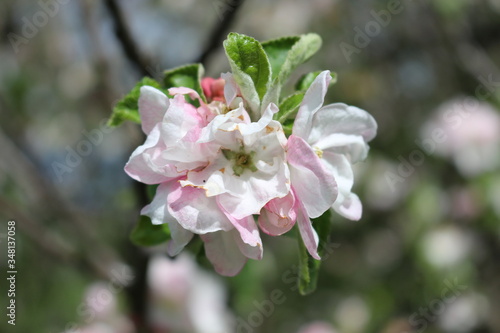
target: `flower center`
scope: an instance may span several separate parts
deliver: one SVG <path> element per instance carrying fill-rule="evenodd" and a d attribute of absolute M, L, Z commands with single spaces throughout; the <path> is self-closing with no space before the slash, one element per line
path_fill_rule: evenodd
<path fill-rule="evenodd" d="M 236 158 L 236 165 L 244 167 L 248 166 L 250 161 L 251 161 L 251 157 L 249 155 L 243 154 L 238 154 Z"/>
<path fill-rule="evenodd" d="M 253 161 L 253 157 L 255 154 L 255 152 L 246 153 L 243 148 L 237 152 L 226 149 L 222 149 L 223 154 L 228 160 L 232 162 L 232 167 L 233 171 L 236 176 L 240 176 L 246 169 L 248 169 L 253 172 L 258 171 Z"/>
<path fill-rule="evenodd" d="M 322 158 L 323 156 L 323 151 L 319 148 L 316 146 L 314 146 L 313 149 L 316 154 L 319 158 Z"/>

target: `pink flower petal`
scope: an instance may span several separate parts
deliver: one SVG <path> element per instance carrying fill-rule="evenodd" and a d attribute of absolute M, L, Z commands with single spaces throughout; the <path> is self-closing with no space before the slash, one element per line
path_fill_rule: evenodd
<path fill-rule="evenodd" d="M 295 208 L 295 198 L 292 190 L 288 195 L 282 198 L 276 198 L 268 202 L 259 215 L 258 221 L 260 229 L 271 236 L 279 236 L 289 231 L 295 224 L 297 218 Z"/>
<path fill-rule="evenodd" d="M 307 215 L 307 212 L 303 204 L 298 200 L 296 202 L 297 219 L 297 223 L 300 234 L 304 243 L 310 255 L 315 259 L 319 260 L 321 259 L 317 252 L 319 241 L 318 235 L 312 227 L 312 223 Z"/>
<path fill-rule="evenodd" d="M 221 78 L 215 79 L 210 77 L 206 77 L 201 80 L 201 84 L 203 91 L 209 102 L 213 100 L 224 102 L 225 101 L 224 96 L 224 92 L 225 80 Z"/>
<path fill-rule="evenodd" d="M 192 238 L 194 234 L 180 226 L 176 219 L 169 212 L 166 204 L 168 196 L 177 183 L 178 181 L 174 180 L 169 182 L 163 183 L 158 186 L 155 196 L 152 202 L 141 210 L 141 214 L 150 217 L 153 224 L 159 224 L 168 223 L 172 238 L 169 242 L 168 247 L 169 255 L 177 255 Z"/>
<path fill-rule="evenodd" d="M 230 214 L 221 206 L 219 201 L 219 197 L 215 197 L 217 198 L 217 203 L 222 211 L 231 223 L 236 229 L 240 234 L 241 238 L 243 242 L 253 247 L 258 247 L 262 248 L 262 243 L 257 226 L 254 220 L 253 216 L 248 216 L 240 219 L 236 218 Z"/>
<path fill-rule="evenodd" d="M 203 234 L 222 230 L 227 231 L 233 228 L 231 223 L 223 212 L 219 208 L 216 202 L 215 198 L 210 198 L 206 196 L 204 190 L 188 186 L 183 187 L 177 182 L 171 189 L 167 199 L 169 212 L 178 222 L 182 227 L 197 234 Z"/>
<path fill-rule="evenodd" d="M 168 110 L 165 114 L 162 124 L 162 138 L 165 143 L 170 146 L 174 146 L 179 140 L 184 139 L 186 135 L 194 129 L 201 126 L 201 118 L 197 113 L 196 108 L 190 104 L 186 102 L 183 95 L 178 95 L 170 100 L 170 105 Z M 196 141 L 196 138 L 192 138 L 187 141 Z"/>
<path fill-rule="evenodd" d="M 153 128 L 149 134 L 145 143 L 134 151 L 131 156 L 125 167 L 125 172 L 131 177 L 136 180 L 146 184 L 157 184 L 182 175 L 177 172 L 174 166 L 170 164 L 162 157 L 162 153 L 166 148 L 165 144 L 161 141 L 161 134 L 159 125 Z"/>
<path fill-rule="evenodd" d="M 242 254 L 246 257 L 252 259 L 257 260 L 261 260 L 263 256 L 263 247 L 261 246 L 252 246 L 244 242 L 241 237 L 241 234 L 237 232 L 232 231 L 232 233 L 234 240 Z"/>
<path fill-rule="evenodd" d="M 214 78 L 210 77 L 203 77 L 201 81 L 201 86 L 205 96 L 210 100 L 212 99 L 212 85 L 215 80 Z"/>
<path fill-rule="evenodd" d="M 178 95 L 187 95 L 193 99 L 201 100 L 199 94 L 194 90 L 190 88 L 184 87 L 175 87 L 168 89 L 169 94 L 173 96 Z"/>

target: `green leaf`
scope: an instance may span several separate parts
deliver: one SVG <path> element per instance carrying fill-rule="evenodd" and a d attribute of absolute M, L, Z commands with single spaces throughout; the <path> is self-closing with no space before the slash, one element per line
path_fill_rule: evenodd
<path fill-rule="evenodd" d="M 138 102 L 140 94 L 140 88 L 145 85 L 152 86 L 159 89 L 161 88 L 159 83 L 153 79 L 148 77 L 146 77 L 139 81 L 136 85 L 124 98 L 117 103 L 113 109 L 112 115 L 108 121 L 107 125 L 110 127 L 115 127 L 119 126 L 124 122 L 128 120 L 133 122 L 140 123 L 140 117 L 138 109 Z"/>
<path fill-rule="evenodd" d="M 303 75 L 297 82 L 295 86 L 295 90 L 298 91 L 306 91 L 321 72 L 322 71 L 315 71 Z M 331 75 L 332 79 L 330 82 L 330 85 L 336 84 L 337 80 L 337 74 L 334 72 L 330 72 L 330 77 Z"/>
<path fill-rule="evenodd" d="M 160 244 L 170 239 L 170 231 L 167 223 L 159 225 L 153 225 L 149 217 L 145 216 L 140 216 L 139 222 L 133 230 L 130 236 L 131 241 L 135 244 L 139 246 L 152 246 Z"/>
<path fill-rule="evenodd" d="M 298 283 L 299 291 L 303 296 L 311 293 L 316 289 L 319 270 L 321 264 L 321 260 L 316 260 L 310 256 L 304 243 L 303 242 L 301 236 L 298 237 L 299 249 L 299 270 Z M 318 253 L 322 258 L 329 245 L 329 237 L 331 230 L 331 214 L 329 209 L 323 215 L 318 218 L 312 220 L 313 225 L 318 235 L 319 239 Z"/>
<path fill-rule="evenodd" d="M 305 62 L 313 56 L 319 49 L 322 43 L 321 37 L 316 34 L 312 33 L 294 37 L 286 37 L 265 42 L 262 45 L 268 56 L 272 65 L 273 75 L 273 80 L 261 106 L 265 107 L 272 102 L 276 104 L 279 99 L 282 87 L 286 82 L 292 71 L 299 65 Z"/>
<path fill-rule="evenodd" d="M 295 43 L 288 53 L 286 60 L 283 65 L 280 72 L 279 79 L 283 85 L 292 71 L 299 65 L 305 62 L 311 58 L 320 48 L 322 44 L 321 38 L 318 34 L 310 33 L 312 34 L 301 35 L 299 40 Z"/>
<path fill-rule="evenodd" d="M 301 36 L 292 36 L 288 37 L 284 37 L 279 39 L 267 41 L 262 43 L 263 48 L 268 56 L 271 65 L 272 71 L 272 79 L 275 79 L 281 73 L 281 69 L 287 58 L 289 52 L 295 43 L 300 40 Z"/>
<path fill-rule="evenodd" d="M 295 115 L 304 97 L 305 93 L 303 92 L 298 92 L 287 97 L 282 101 L 279 107 L 279 111 L 274 115 L 274 119 L 279 121 L 282 124 L 288 119 Z"/>
<path fill-rule="evenodd" d="M 281 84 L 284 84 L 286 80 L 293 70 L 299 65 L 305 62 L 309 59 L 320 49 L 322 42 L 321 37 L 313 33 L 298 36 L 286 37 L 268 41 L 261 43 L 264 49 L 268 55 L 273 69 L 273 79 L 279 78 Z"/>
<path fill-rule="evenodd" d="M 163 83 L 166 88 L 177 87 L 185 87 L 190 88 L 196 91 L 201 97 L 205 102 L 206 100 L 201 85 L 201 79 L 204 74 L 204 68 L 202 64 L 196 63 L 198 64 L 191 64 L 175 68 L 164 72 L 164 78 Z"/>
<path fill-rule="evenodd" d="M 271 79 L 271 66 L 268 58 L 261 44 L 253 38 L 245 35 L 234 33 L 230 33 L 224 43 L 224 48 L 232 70 L 236 82 L 239 86 L 243 96 L 249 102 L 251 110 L 255 113 L 260 111 L 260 102 L 268 90 Z"/>

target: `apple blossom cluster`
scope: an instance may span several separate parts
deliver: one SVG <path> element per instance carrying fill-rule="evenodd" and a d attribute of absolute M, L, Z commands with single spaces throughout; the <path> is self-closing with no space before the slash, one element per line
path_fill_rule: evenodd
<path fill-rule="evenodd" d="M 125 167 L 127 174 L 134 179 L 145 184 L 159 184 L 152 202 L 141 210 L 142 215 L 149 216 L 153 224 L 168 223 L 171 234 L 168 249 L 170 255 L 177 255 L 196 233 L 203 240 L 206 255 L 219 274 L 231 276 L 237 274 L 248 259 L 262 259 L 263 249 L 260 231 L 277 237 L 289 231 L 296 225 L 309 254 L 318 261 L 318 238 L 311 221 L 330 209 L 347 218 L 354 220 L 361 218 L 362 206 L 358 196 L 351 191 L 353 184 L 352 164 L 365 159 L 369 148 L 367 144 L 376 134 L 377 125 L 372 116 L 358 108 L 339 103 L 323 105 L 331 78 L 330 71 L 322 71 L 313 81 L 305 93 L 293 123 L 291 134 L 287 138 L 281 123 L 273 118 L 279 110 L 277 104 L 271 103 L 261 108 L 260 114 L 249 111 L 248 104 L 232 73 L 224 73 L 220 79 L 205 78 L 201 80 L 205 101 L 196 90 L 185 87 L 168 88 L 168 95 L 151 86 L 142 86 L 138 103 L 142 129 L 147 136 L 145 143 L 134 151 Z"/>

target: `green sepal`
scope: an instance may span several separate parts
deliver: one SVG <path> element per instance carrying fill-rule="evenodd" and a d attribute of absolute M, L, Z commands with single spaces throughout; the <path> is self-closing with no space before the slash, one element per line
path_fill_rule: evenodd
<path fill-rule="evenodd" d="M 130 238 L 133 243 L 139 246 L 154 246 L 165 242 L 170 239 L 170 232 L 169 227 L 167 223 L 156 225 L 152 224 L 151 219 L 146 216 L 140 216 L 138 223 L 132 231 L 130 235 Z"/>
<path fill-rule="evenodd" d="M 301 237 L 298 237 L 299 249 L 299 265 L 298 286 L 300 294 L 307 295 L 311 293 L 316 289 L 320 266 L 321 264 L 321 260 L 316 260 L 310 256 L 304 243 Z M 319 238 L 318 253 L 320 257 L 323 257 L 329 244 L 329 237 L 331 230 L 331 214 L 329 209 L 321 216 L 311 221 L 317 233 Z"/>
<path fill-rule="evenodd" d="M 128 121 L 132 121 L 137 123 L 141 123 L 138 107 L 138 103 L 140 95 L 140 91 L 141 87 L 146 85 L 154 87 L 158 89 L 161 88 L 159 83 L 153 79 L 149 77 L 145 77 L 140 81 L 139 81 L 131 91 L 121 100 L 114 106 L 111 117 L 108 121 L 107 126 L 111 127 L 115 127 L 120 126 L 123 122 Z"/>

